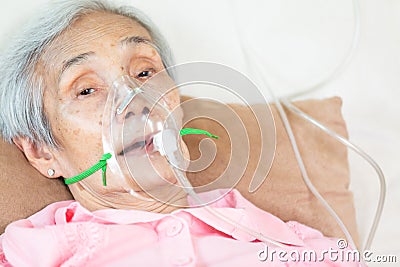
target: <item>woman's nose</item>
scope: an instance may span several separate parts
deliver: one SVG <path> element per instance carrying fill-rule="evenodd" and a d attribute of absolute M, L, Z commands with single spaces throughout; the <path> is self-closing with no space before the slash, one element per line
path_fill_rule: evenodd
<path fill-rule="evenodd" d="M 146 116 L 150 113 L 150 109 L 146 106 L 142 109 L 141 114 Z M 126 119 L 127 119 L 132 116 L 133 116 L 137 115 L 134 113 L 136 112 L 130 111 L 126 113 L 125 118 Z"/>

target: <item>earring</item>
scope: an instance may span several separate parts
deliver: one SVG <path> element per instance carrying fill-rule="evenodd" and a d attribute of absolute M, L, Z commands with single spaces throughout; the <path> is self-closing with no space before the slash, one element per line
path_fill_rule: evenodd
<path fill-rule="evenodd" d="M 47 173 L 48 173 L 49 176 L 54 176 L 55 172 L 55 170 L 53 169 L 48 169 Z"/>

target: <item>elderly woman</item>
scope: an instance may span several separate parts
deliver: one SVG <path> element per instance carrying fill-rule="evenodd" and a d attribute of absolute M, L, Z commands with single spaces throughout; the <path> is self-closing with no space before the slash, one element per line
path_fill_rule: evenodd
<path fill-rule="evenodd" d="M 31 165 L 48 178 L 76 178 L 76 182 L 71 182 L 68 186 L 76 201 L 55 203 L 27 219 L 11 223 L 0 240 L 0 258 L 5 266 L 223 266 L 264 265 L 285 266 L 289 265 L 287 256 L 271 254 L 271 250 L 293 251 L 298 252 L 312 249 L 319 253 L 336 247 L 336 240 L 323 237 L 319 232 L 295 222 L 287 223 L 257 208 L 234 191 L 208 205 L 219 211 L 215 214 L 203 207 L 181 209 L 191 204 L 187 199 L 187 192 L 180 187 L 169 187 L 182 183 L 171 170 L 170 163 L 158 152 L 151 157 L 151 165 L 138 165 L 144 175 L 155 172 L 149 166 L 155 169 L 168 183 L 148 186 L 150 191 L 153 187 L 166 192 L 168 201 L 150 200 L 139 185 L 120 178 L 132 175 L 125 171 L 118 173 L 107 169 L 103 152 L 105 123 L 103 113 L 114 81 L 121 77 L 133 84 L 142 84 L 171 65 L 170 55 L 167 46 L 154 26 L 136 10 L 129 7 L 119 8 L 101 1 L 71 1 L 56 2 L 26 29 L 21 38 L 15 40 L 4 55 L 1 68 L 0 106 L 0 123 L 2 136 L 22 150 Z M 171 90 L 161 98 L 170 111 L 179 105 L 179 96 L 176 90 Z M 123 113 L 125 118 L 139 114 L 147 115 L 151 110 L 143 102 L 139 111 Z M 318 258 L 316 265 L 344 265 L 343 261 L 336 263 L 327 256 Z M 96 169 L 89 174 L 84 172 L 100 160 Z M 123 149 L 112 156 L 117 157 L 129 153 Z M 129 182 L 130 192 L 121 190 Z M 146 150 L 151 150 L 150 145 L 145 142 Z M 179 146 L 185 151 L 184 143 Z"/>

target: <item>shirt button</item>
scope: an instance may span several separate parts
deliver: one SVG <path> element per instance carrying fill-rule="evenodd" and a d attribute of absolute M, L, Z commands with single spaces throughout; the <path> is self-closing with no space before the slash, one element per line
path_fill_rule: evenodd
<path fill-rule="evenodd" d="M 172 237 L 178 235 L 181 231 L 183 227 L 183 225 L 180 221 L 176 220 L 175 220 L 171 222 L 167 229 L 166 234 L 168 237 Z"/>
<path fill-rule="evenodd" d="M 181 256 L 176 258 L 175 258 L 171 260 L 171 263 L 175 266 L 184 266 L 189 264 L 192 263 L 193 259 L 192 257 L 188 256 Z"/>

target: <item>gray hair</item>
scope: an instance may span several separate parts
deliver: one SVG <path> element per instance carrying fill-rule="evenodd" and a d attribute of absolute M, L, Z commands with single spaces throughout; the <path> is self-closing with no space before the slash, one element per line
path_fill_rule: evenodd
<path fill-rule="evenodd" d="M 36 64 L 47 46 L 73 23 L 77 18 L 94 11 L 102 11 L 125 16 L 131 18 L 143 26 L 149 33 L 154 43 L 158 48 L 161 57 L 166 68 L 172 65 L 172 56 L 169 48 L 163 37 L 151 21 L 140 11 L 130 6 L 118 6 L 105 0 L 63 0 L 50 3 L 29 25 L 24 28 L 19 37 L 13 40 L 0 59 L 0 132 L 4 139 L 11 143 L 14 137 L 25 137 L 35 144 L 47 144 L 54 148 L 58 147 L 51 130 L 50 124 L 43 109 L 43 94 L 45 86 L 43 78 L 35 74 Z"/>

